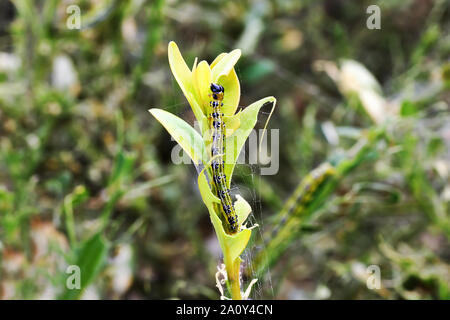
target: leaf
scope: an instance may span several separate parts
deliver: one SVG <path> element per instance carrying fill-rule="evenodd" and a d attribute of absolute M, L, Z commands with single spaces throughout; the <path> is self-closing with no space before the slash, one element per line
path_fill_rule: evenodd
<path fill-rule="evenodd" d="M 206 158 L 206 149 L 201 135 L 192 127 L 182 119 L 164 110 L 154 108 L 149 110 L 149 111 L 166 129 L 173 138 L 183 149 L 190 157 L 193 161 L 195 165 L 201 164 Z"/>
<path fill-rule="evenodd" d="M 225 167 L 224 169 L 227 180 L 228 187 L 230 187 L 231 178 L 236 164 L 237 159 L 240 153 L 242 148 L 250 133 L 253 129 L 257 121 L 258 114 L 261 107 L 267 103 L 272 102 L 273 104 L 271 115 L 275 107 L 276 101 L 275 97 L 266 97 L 255 102 L 246 108 L 241 112 L 240 121 L 240 128 L 233 133 L 230 137 L 226 138 L 226 144 Z M 266 123 L 270 120 L 270 115 Z"/>
<path fill-rule="evenodd" d="M 240 96 L 240 85 L 239 80 L 235 71 L 234 66 L 240 56 L 240 51 L 235 50 L 230 53 L 222 53 L 215 59 L 211 65 L 211 68 L 213 72 L 213 80 L 225 88 L 225 93 L 223 103 L 222 111 L 226 116 L 230 116 L 234 115 L 239 104 Z M 231 69 L 227 69 L 232 65 L 233 66 Z"/>
<path fill-rule="evenodd" d="M 213 81 L 218 81 L 221 76 L 225 76 L 229 74 L 239 59 L 241 55 L 241 51 L 238 49 L 236 49 L 224 56 L 216 63 L 212 69 L 212 77 Z"/>
<path fill-rule="evenodd" d="M 245 222 L 248 216 L 252 210 L 251 207 L 245 199 L 239 195 L 236 195 L 237 200 L 234 204 L 236 212 L 238 216 L 238 220 L 241 225 Z"/>
<path fill-rule="evenodd" d="M 101 233 L 99 232 L 82 244 L 76 254 L 76 258 L 73 264 L 80 268 L 80 279 L 81 289 L 70 289 L 66 287 L 66 290 L 60 299 L 67 300 L 79 299 L 83 292 L 96 278 L 104 265 L 106 261 L 109 244 L 103 237 Z"/>
<path fill-rule="evenodd" d="M 226 128 L 225 132 L 226 136 L 227 137 L 231 136 L 240 126 L 240 122 L 241 112 L 238 112 L 238 113 L 232 116 L 224 116 L 223 118 Z"/>
<path fill-rule="evenodd" d="M 206 168 L 205 167 L 200 173 L 198 177 L 198 182 L 199 188 L 203 201 L 208 208 L 211 206 L 212 208 L 213 203 L 220 203 L 220 199 L 213 194 L 207 181 L 206 178 L 205 172 Z"/>
<path fill-rule="evenodd" d="M 206 61 L 201 61 L 195 70 L 194 69 L 193 76 L 194 82 L 197 97 L 197 101 L 199 102 L 204 114 L 208 114 L 209 113 L 207 109 L 209 105 L 209 98 L 211 79 L 211 69 Z"/>
<path fill-rule="evenodd" d="M 251 236 L 251 230 L 249 229 L 244 229 L 234 235 L 230 235 L 226 234 L 225 236 L 227 245 L 229 251 L 228 251 L 231 261 L 236 261 L 234 260 L 238 258 L 245 248 Z"/>
<path fill-rule="evenodd" d="M 192 73 L 188 67 L 181 54 L 175 42 L 171 41 L 168 46 L 168 52 L 169 64 L 172 72 L 178 84 L 182 90 L 190 105 L 197 120 L 202 123 L 204 116 L 203 110 L 199 104 L 196 100 L 194 94 L 194 89 Z M 193 66 L 196 67 L 196 61 Z"/>
<path fill-rule="evenodd" d="M 109 179 L 108 187 L 116 190 L 120 188 L 126 181 L 126 180 L 130 178 L 130 174 L 134 167 L 134 163 L 136 159 L 136 155 L 133 153 L 126 152 L 122 150 L 122 152 L 119 152 L 115 160 L 113 170 Z"/>
<path fill-rule="evenodd" d="M 206 178 L 205 172 L 206 168 L 199 173 L 198 179 L 198 184 L 202 199 L 208 209 L 210 216 L 211 221 L 215 230 L 217 237 L 223 253 L 226 254 L 227 246 L 225 239 L 226 239 L 226 233 L 223 227 L 222 222 L 215 211 L 213 204 L 216 203 L 220 203 L 220 199 L 212 193 Z"/>
<path fill-rule="evenodd" d="M 239 80 L 236 73 L 234 69 L 226 76 L 221 76 L 217 82 L 225 88 L 225 93 L 223 101 L 224 105 L 222 108 L 222 112 L 223 112 L 225 116 L 230 116 L 234 115 L 239 104 L 240 98 L 240 85 Z"/>
<path fill-rule="evenodd" d="M 183 58 L 175 42 L 171 41 L 168 46 L 168 54 L 169 64 L 172 72 L 175 78 L 183 92 L 186 95 L 187 92 L 192 91 L 193 87 L 192 78 L 192 74 L 186 63 Z"/>
<path fill-rule="evenodd" d="M 251 229 L 244 229 L 234 235 L 230 235 L 226 233 L 223 227 L 222 221 L 214 210 L 213 203 L 220 203 L 220 199 L 212 193 L 205 176 L 205 168 L 199 175 L 198 179 L 199 189 L 203 200 L 209 211 L 211 220 L 215 230 L 219 243 L 224 254 L 231 261 L 236 260 L 245 248 L 251 236 Z M 244 212 L 247 210 L 245 203 L 241 200 L 238 206 L 241 213 L 241 217 L 245 216 Z M 249 206 L 247 202 L 248 208 Z"/>
<path fill-rule="evenodd" d="M 230 235 L 225 232 L 223 226 L 222 221 L 215 213 L 213 209 L 210 209 L 210 217 L 216 232 L 220 245 L 225 256 L 227 256 L 230 261 L 235 261 L 244 250 L 250 238 L 251 234 L 251 229 L 244 229 L 234 235 Z"/>

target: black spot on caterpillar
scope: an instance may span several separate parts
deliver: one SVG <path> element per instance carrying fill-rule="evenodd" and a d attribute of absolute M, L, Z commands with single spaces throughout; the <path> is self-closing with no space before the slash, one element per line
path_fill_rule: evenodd
<path fill-rule="evenodd" d="M 305 210 L 308 205 L 314 198 L 317 194 L 318 191 L 327 179 L 335 174 L 335 168 L 326 162 L 313 170 L 303 178 L 301 182 L 294 193 L 287 202 L 281 213 L 281 218 L 273 224 L 276 226 L 272 231 L 271 238 L 275 237 L 280 230 L 286 223 L 289 218 L 294 214 L 297 215 Z"/>
<path fill-rule="evenodd" d="M 233 234 L 239 231 L 239 224 L 237 215 L 231 198 L 230 191 L 227 187 L 226 180 L 226 176 L 224 173 L 224 163 L 223 156 L 225 153 L 225 125 L 222 118 L 224 114 L 222 113 L 221 108 L 223 106 L 224 88 L 220 85 L 212 83 L 210 87 L 212 93 L 209 96 L 213 98 L 209 105 L 213 108 L 213 112 L 209 116 L 211 121 L 212 137 L 211 156 L 215 158 L 212 162 L 211 165 L 213 176 L 213 181 L 218 198 L 221 200 L 221 210 L 226 227 L 228 233 Z"/>

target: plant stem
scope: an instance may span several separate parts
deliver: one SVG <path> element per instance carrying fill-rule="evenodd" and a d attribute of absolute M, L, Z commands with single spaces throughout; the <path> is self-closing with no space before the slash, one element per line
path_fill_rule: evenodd
<path fill-rule="evenodd" d="M 232 299 L 235 300 L 242 300 L 241 292 L 240 287 L 240 279 L 239 275 L 240 269 L 240 258 L 235 259 L 235 261 L 231 261 L 225 257 L 225 262 L 228 279 L 229 283 L 230 283 Z"/>

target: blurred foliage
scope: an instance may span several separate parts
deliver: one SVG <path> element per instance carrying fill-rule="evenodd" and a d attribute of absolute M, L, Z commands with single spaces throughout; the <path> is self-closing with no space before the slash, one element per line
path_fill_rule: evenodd
<path fill-rule="evenodd" d="M 219 298 L 213 278 L 220 260 L 218 244 L 197 187 L 197 174 L 193 166 L 172 164 L 171 155 L 175 142 L 146 111 L 153 107 L 163 108 L 193 123 L 193 114 L 171 75 L 167 59 L 167 43 L 176 40 L 190 66 L 197 56 L 211 60 L 219 53 L 241 48 L 244 54 L 236 68 L 242 85 L 241 106 L 271 94 L 279 100 L 269 128 L 280 128 L 280 169 L 276 176 L 259 176 L 257 166 L 241 165 L 236 168 L 233 185 L 253 207 L 252 221 L 261 225 L 245 255 L 248 279 L 261 269 L 268 270 L 262 273 L 252 298 L 303 299 L 450 299 L 450 178 L 450 3 L 444 0 L 370 1 L 321 0 L 287 1 L 275 0 L 243 1 L 111 0 L 107 1 L 3 0 L 0 4 L 0 297 L 4 299 L 108 298 L 117 299 L 187 298 Z M 286 209 L 286 202 L 307 174 L 322 163 L 330 162 L 338 173 L 319 189 L 308 210 L 291 208 L 293 227 L 281 241 L 271 235 L 274 223 Z M 66 291 L 67 266 L 75 263 L 82 267 L 82 290 Z M 366 8 L 373 3 L 381 7 L 381 30 L 366 29 Z M 81 8 L 81 30 L 67 29 L 67 7 L 73 3 Z M 366 285 L 368 265 L 380 266 L 382 289 L 370 290 Z M 273 258 L 258 265 L 261 252 Z M 265 110 L 260 113 L 260 125 L 264 123 Z"/>

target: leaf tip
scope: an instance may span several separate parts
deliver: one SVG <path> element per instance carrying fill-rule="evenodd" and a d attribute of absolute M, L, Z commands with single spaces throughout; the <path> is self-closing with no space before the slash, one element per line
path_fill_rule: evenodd
<path fill-rule="evenodd" d="M 169 50 L 175 47 L 177 47 L 176 43 L 174 41 L 170 41 L 168 45 Z"/>

